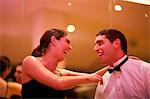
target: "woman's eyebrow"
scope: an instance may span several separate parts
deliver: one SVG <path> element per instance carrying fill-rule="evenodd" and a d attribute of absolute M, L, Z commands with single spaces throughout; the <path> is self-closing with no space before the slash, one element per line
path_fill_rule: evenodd
<path fill-rule="evenodd" d="M 66 41 L 69 45 L 70 44 L 70 40 L 68 39 L 66 39 Z"/>

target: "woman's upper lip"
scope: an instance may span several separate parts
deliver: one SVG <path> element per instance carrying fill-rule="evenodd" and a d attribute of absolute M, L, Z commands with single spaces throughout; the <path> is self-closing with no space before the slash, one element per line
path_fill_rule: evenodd
<path fill-rule="evenodd" d="M 101 56 L 105 53 L 100 52 L 98 52 L 98 56 Z"/>
<path fill-rule="evenodd" d="M 63 52 L 66 54 L 68 54 L 70 52 L 66 50 L 66 51 Z"/>

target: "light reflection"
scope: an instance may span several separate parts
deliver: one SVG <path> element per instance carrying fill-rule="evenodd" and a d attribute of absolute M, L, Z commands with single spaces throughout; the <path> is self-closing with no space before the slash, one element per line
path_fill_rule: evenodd
<path fill-rule="evenodd" d="M 72 6 L 72 3 L 70 2 L 67 3 L 68 6 Z"/>
<path fill-rule="evenodd" d="M 75 26 L 71 24 L 67 26 L 67 31 L 70 32 L 74 32 L 75 30 Z"/>
<path fill-rule="evenodd" d="M 115 11 L 122 11 L 122 6 L 120 5 L 115 5 L 114 7 Z"/>

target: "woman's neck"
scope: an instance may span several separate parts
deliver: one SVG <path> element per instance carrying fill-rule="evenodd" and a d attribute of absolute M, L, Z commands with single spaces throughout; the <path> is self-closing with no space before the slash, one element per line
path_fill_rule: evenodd
<path fill-rule="evenodd" d="M 56 58 L 53 57 L 48 55 L 45 55 L 41 57 L 40 56 L 39 60 L 47 69 L 53 72 L 55 71 L 57 66 L 58 62 L 56 59 Z"/>

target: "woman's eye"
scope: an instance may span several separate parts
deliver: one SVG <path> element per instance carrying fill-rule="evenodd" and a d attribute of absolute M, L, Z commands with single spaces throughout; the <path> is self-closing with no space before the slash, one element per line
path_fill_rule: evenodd
<path fill-rule="evenodd" d="M 67 43 L 70 44 L 70 40 L 66 40 Z"/>

